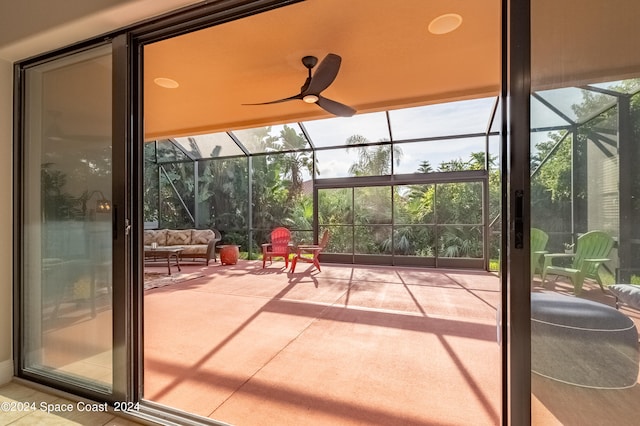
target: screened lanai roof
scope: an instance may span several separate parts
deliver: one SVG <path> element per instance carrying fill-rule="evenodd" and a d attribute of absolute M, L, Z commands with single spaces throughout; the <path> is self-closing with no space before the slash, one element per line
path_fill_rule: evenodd
<path fill-rule="evenodd" d="M 176 143 L 181 150 L 162 150 L 163 156 L 159 161 L 164 162 L 234 157 L 314 150 L 323 177 L 347 177 L 349 165 L 354 163 L 357 153 L 344 148 L 392 143 L 401 145 L 403 158 L 395 167 L 394 173 L 416 173 L 422 159 L 428 159 L 433 167 L 443 162 L 466 157 L 472 152 L 485 151 L 487 137 L 498 135 L 499 120 L 495 120 L 497 97 L 477 99 L 361 114 L 348 118 L 339 117 L 281 124 L 240 130 L 173 138 L 159 143 Z M 620 96 L 632 96 L 640 92 L 640 78 L 618 81 L 598 83 L 577 87 L 560 88 L 534 92 L 531 102 L 533 131 L 538 134 L 533 139 L 544 138 L 547 131 L 583 123 L 615 105 Z M 295 133 L 294 144 L 279 136 L 288 128 Z M 497 143 L 497 138 L 490 138 L 489 144 Z M 489 148 L 490 152 L 497 153 L 497 148 Z M 269 137 L 272 143 L 263 143 Z M 354 144 L 354 135 L 359 136 Z"/>
<path fill-rule="evenodd" d="M 569 125 L 582 124 L 603 111 L 615 105 L 619 96 L 628 95 L 633 95 L 640 92 L 640 79 L 625 80 L 591 84 L 580 87 L 570 87 L 547 90 L 534 93 L 531 104 L 532 112 L 532 128 L 536 129 L 541 128 L 565 127 Z"/>
<path fill-rule="evenodd" d="M 490 127 L 495 113 L 497 99 L 493 97 L 356 115 L 349 118 L 339 117 L 294 123 L 289 123 L 257 128 L 173 138 L 190 159 L 200 159 L 256 155 L 274 152 L 286 152 L 306 150 L 328 150 L 355 146 L 349 139 L 355 135 L 359 135 L 357 145 L 388 143 L 406 143 L 409 150 L 411 142 L 434 140 L 455 138 L 461 140 L 461 146 L 476 138 L 484 138 L 492 131 Z M 295 147 L 279 137 L 286 127 L 293 129 L 302 139 L 296 141 Z M 269 136 L 277 142 L 266 145 L 262 142 Z M 163 158 L 163 161 L 176 161 L 182 158 Z"/>

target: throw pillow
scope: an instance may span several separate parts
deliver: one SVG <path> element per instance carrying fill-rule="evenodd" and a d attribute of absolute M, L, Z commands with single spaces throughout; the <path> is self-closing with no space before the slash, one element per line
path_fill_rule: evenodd
<path fill-rule="evenodd" d="M 161 230 L 144 230 L 144 245 L 150 245 L 154 242 L 161 246 L 166 246 L 166 237 L 167 229 L 163 229 Z"/>
<path fill-rule="evenodd" d="M 167 245 L 186 245 L 191 244 L 191 229 L 186 230 L 167 230 Z"/>
<path fill-rule="evenodd" d="M 198 230 L 194 229 L 192 232 L 191 239 L 192 244 L 208 244 L 210 240 L 215 239 L 215 234 L 211 229 Z"/>

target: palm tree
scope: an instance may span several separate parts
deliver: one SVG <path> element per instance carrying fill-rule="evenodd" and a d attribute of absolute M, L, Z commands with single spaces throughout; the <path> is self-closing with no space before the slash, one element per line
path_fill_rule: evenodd
<path fill-rule="evenodd" d="M 310 174 L 313 172 L 313 155 L 311 151 L 301 151 L 307 147 L 307 141 L 303 134 L 296 133 L 294 128 L 285 125 L 281 131 L 278 139 L 271 140 L 271 144 L 283 150 L 293 150 L 284 154 L 278 155 L 276 161 L 280 163 L 282 170 L 283 178 L 290 178 L 289 195 L 289 199 L 293 199 L 298 197 L 302 194 L 303 186 L 303 179 L 302 170 L 306 168 Z"/>
<path fill-rule="evenodd" d="M 353 135 L 346 140 L 348 146 L 358 146 L 358 160 L 349 169 L 349 173 L 354 176 L 372 176 L 387 175 L 391 173 L 391 166 L 392 156 L 398 166 L 402 156 L 402 152 L 401 148 L 395 145 L 389 144 L 373 146 L 366 146 L 370 143 L 363 135 Z M 384 139 L 379 142 L 385 142 Z"/>

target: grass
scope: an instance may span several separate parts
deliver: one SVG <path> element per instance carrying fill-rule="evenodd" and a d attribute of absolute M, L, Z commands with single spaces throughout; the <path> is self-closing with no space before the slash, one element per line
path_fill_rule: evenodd
<path fill-rule="evenodd" d="M 617 283 L 617 282 L 614 275 L 607 271 L 599 273 L 602 280 L 604 286 L 608 286 Z M 636 275 L 632 275 L 629 281 L 629 285 L 630 284 L 640 285 L 640 276 Z"/>
<path fill-rule="evenodd" d="M 495 272 L 500 270 L 500 261 L 497 259 L 490 259 L 489 266 L 489 271 Z"/>
<path fill-rule="evenodd" d="M 601 277 L 602 282 L 605 287 L 613 284 L 616 282 L 615 277 L 614 275 L 607 271 L 604 271 L 599 273 L 600 279 Z"/>

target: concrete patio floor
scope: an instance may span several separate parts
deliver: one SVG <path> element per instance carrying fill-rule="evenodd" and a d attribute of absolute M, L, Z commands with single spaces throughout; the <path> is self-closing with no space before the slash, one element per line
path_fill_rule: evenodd
<path fill-rule="evenodd" d="M 240 261 L 237 265 L 183 266 L 184 273 L 200 268 L 206 276 L 144 292 L 144 399 L 224 422 L 241 425 L 269 424 L 314 425 L 340 424 L 429 425 L 492 425 L 500 423 L 500 351 L 496 339 L 496 308 L 500 296 L 498 275 L 483 272 L 360 266 L 323 265 L 322 273 L 300 264 L 295 274 L 288 274 L 281 261 L 263 269 L 259 261 Z"/>
<path fill-rule="evenodd" d="M 182 272 L 155 282 L 161 286 L 144 292 L 144 399 L 207 418 L 238 425 L 302 424 L 307 425 L 497 425 L 500 420 L 500 351 L 496 340 L 495 315 L 500 293 L 497 274 L 473 271 L 334 265 L 324 265 L 321 274 L 304 266 L 290 275 L 278 261 L 263 270 L 259 261 L 242 261 L 236 265 L 184 263 Z M 532 425 L 566 425 L 635 424 L 639 415 L 640 386 L 618 390 L 587 389 L 562 383 L 532 374 Z M 110 358 L 96 339 L 85 342 L 87 358 L 78 359 L 78 347 L 65 344 L 91 334 L 87 324 L 96 329 L 110 330 L 110 309 L 100 308 L 96 318 L 87 322 L 87 308 L 72 309 L 69 304 L 47 328 L 47 361 L 65 371 L 101 380 L 103 372 L 94 368 Z M 17 417 L 0 415 L 0 424 L 130 424 L 135 422 L 97 413 L 80 418 L 76 412 L 63 416 L 39 412 Z M 0 401 L 47 401 L 59 398 L 15 383 L 0 388 Z M 614 296 L 602 292 L 595 283 L 588 283 L 580 297 L 614 306 Z M 537 276 L 530 290 L 571 294 L 571 284 L 561 281 L 542 289 Z M 620 310 L 640 326 L 640 313 L 623 305 Z M 146 269 L 165 276 L 166 265 Z"/>

